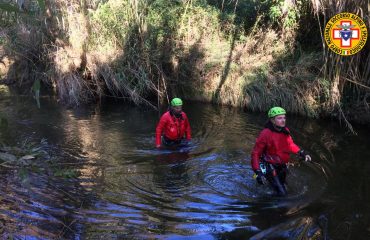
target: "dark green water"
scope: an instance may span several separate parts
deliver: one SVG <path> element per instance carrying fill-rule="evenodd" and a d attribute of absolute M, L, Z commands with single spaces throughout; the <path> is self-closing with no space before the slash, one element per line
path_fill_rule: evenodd
<path fill-rule="evenodd" d="M 120 103 L 106 103 L 94 108 L 81 107 L 73 110 L 63 108 L 54 101 L 47 98 L 41 99 L 42 108 L 38 110 L 33 99 L 16 97 L 1 97 L 0 102 L 1 112 L 8 117 L 8 127 L 1 129 L 1 141 L 11 145 L 20 145 L 27 139 L 34 141 L 46 140 L 49 154 L 59 163 L 58 168 L 77 170 L 75 175 L 69 178 L 55 176 L 49 172 L 35 169 L 27 169 L 27 177 L 20 177 L 20 170 L 0 166 L 0 232 L 4 238 L 11 236 L 15 239 L 307 239 L 362 239 L 370 239 L 370 177 L 370 129 L 357 126 L 358 136 L 351 136 L 335 123 L 299 118 L 288 115 L 288 125 L 297 144 L 311 153 L 314 163 L 296 163 L 290 170 L 288 181 L 288 198 L 275 197 L 267 186 L 258 186 L 253 178 L 250 163 L 250 153 L 255 140 L 266 119 L 264 114 L 247 113 L 238 110 L 201 104 L 186 104 L 184 108 L 189 117 L 193 132 L 193 146 L 177 151 L 159 151 L 154 149 L 154 133 L 159 113 L 149 109 L 141 109 Z"/>

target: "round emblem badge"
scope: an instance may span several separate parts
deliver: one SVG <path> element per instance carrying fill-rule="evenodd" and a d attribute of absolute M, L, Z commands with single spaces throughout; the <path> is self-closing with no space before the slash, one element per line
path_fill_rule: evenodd
<path fill-rule="evenodd" d="M 355 54 L 361 50 L 364 47 L 367 40 L 368 33 L 367 28 L 365 22 L 361 18 L 354 14 L 344 12 L 336 15 L 331 18 L 326 25 L 324 33 L 324 37 L 327 44 L 330 49 L 334 52 L 338 54 L 343 56 L 347 56 Z"/>

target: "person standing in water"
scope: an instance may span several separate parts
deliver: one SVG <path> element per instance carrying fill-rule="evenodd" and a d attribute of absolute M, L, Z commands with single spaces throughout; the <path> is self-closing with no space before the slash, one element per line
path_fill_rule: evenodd
<path fill-rule="evenodd" d="M 159 148 L 163 145 L 166 146 L 176 146 L 182 144 L 185 139 L 188 143 L 191 139 L 191 128 L 186 114 L 182 110 L 183 101 L 179 98 L 173 98 L 171 101 L 171 105 L 169 111 L 165 112 L 161 117 L 159 122 L 156 128 L 156 147 Z"/>
<path fill-rule="evenodd" d="M 268 112 L 269 121 L 265 124 L 265 128 L 262 130 L 257 139 L 251 154 L 251 163 L 256 179 L 259 184 L 263 184 L 263 176 L 267 179 L 270 184 L 279 195 L 283 196 L 287 194 L 286 187 L 285 187 L 287 171 L 287 163 L 289 162 L 291 153 L 296 154 L 306 161 L 311 161 L 311 157 L 302 149 L 295 144 L 286 125 L 286 111 L 280 107 L 273 107 Z"/>

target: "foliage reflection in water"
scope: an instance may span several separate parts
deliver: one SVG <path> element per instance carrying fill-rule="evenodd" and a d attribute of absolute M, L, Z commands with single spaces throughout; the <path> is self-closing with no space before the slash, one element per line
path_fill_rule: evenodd
<path fill-rule="evenodd" d="M 289 195 L 285 198 L 275 197 L 268 186 L 258 186 L 253 178 L 250 163 L 250 153 L 256 137 L 266 120 L 264 114 L 245 113 L 238 110 L 199 104 L 186 104 L 185 108 L 193 128 L 193 146 L 180 150 L 154 150 L 154 133 L 159 113 L 118 104 L 108 103 L 96 108 L 64 109 L 51 100 L 41 98 L 42 108 L 38 109 L 32 100 L 17 97 L 13 99 L 3 98 L 0 102 L 1 108 L 8 118 L 8 128 L 1 130 L 1 141 L 14 146 L 23 139 L 30 138 L 36 140 L 47 139 L 47 152 L 51 157 L 44 167 L 26 167 L 21 178 L 21 168 L 0 168 L 1 183 L 0 187 L 1 197 L 0 227 L 2 236 L 15 238 L 32 237 L 39 239 L 156 239 L 300 239 L 306 237 L 313 239 L 329 237 L 335 239 L 339 236 L 349 239 L 367 239 L 369 235 L 369 209 L 365 203 L 370 200 L 366 170 L 370 164 L 364 161 L 370 156 L 368 143 L 365 137 L 370 131 L 364 128 L 359 136 L 348 136 L 337 125 L 289 116 L 288 122 L 296 142 L 310 152 L 314 160 L 312 164 L 295 161 L 288 178 Z M 353 174 L 344 174 L 349 166 Z"/>

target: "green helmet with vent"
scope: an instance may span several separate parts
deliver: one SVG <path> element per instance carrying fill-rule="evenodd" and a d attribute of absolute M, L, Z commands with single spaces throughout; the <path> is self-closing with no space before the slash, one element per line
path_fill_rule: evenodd
<path fill-rule="evenodd" d="M 182 100 L 179 98 L 173 98 L 171 101 L 171 106 L 182 106 L 183 104 Z"/>
<path fill-rule="evenodd" d="M 268 112 L 268 117 L 271 118 L 272 118 L 278 115 L 282 115 L 286 114 L 286 113 L 285 109 L 284 109 L 280 107 L 275 107 L 271 108 Z"/>

